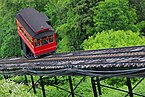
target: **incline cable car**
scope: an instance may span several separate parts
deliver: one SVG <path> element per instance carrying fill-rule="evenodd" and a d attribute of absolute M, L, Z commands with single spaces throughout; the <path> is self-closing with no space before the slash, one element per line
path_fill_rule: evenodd
<path fill-rule="evenodd" d="M 21 49 L 23 50 L 25 57 L 29 58 L 30 57 L 38 57 L 45 54 L 51 53 L 56 51 L 56 34 L 54 30 L 51 26 L 49 18 L 43 13 L 36 10 L 32 8 L 26 8 L 22 10 L 16 15 L 16 21 L 19 37 L 20 35 Z"/>

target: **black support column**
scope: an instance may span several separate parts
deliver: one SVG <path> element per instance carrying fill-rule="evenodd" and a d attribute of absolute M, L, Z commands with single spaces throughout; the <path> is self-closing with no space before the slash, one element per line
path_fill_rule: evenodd
<path fill-rule="evenodd" d="M 99 95 L 102 95 L 100 82 L 99 77 L 96 77 L 98 89 Z"/>
<path fill-rule="evenodd" d="M 35 95 L 36 93 L 36 91 L 34 81 L 32 74 L 31 76 L 32 86 L 34 93 Z"/>
<path fill-rule="evenodd" d="M 44 84 L 42 76 L 40 76 L 40 81 L 42 89 L 43 97 L 46 97 L 45 91 Z"/>
<path fill-rule="evenodd" d="M 24 77 L 25 77 L 25 84 L 28 85 L 28 82 L 26 74 Z"/>
<path fill-rule="evenodd" d="M 133 97 L 133 93 L 132 89 L 131 82 L 130 78 L 127 78 L 127 84 L 129 92 L 130 97 Z"/>
<path fill-rule="evenodd" d="M 95 82 L 94 77 L 91 77 L 92 88 L 93 88 L 94 97 L 98 97 L 96 89 L 96 85 Z"/>
<path fill-rule="evenodd" d="M 71 76 L 69 76 L 69 81 L 71 92 L 72 97 L 74 97 L 74 93 L 72 81 Z"/>

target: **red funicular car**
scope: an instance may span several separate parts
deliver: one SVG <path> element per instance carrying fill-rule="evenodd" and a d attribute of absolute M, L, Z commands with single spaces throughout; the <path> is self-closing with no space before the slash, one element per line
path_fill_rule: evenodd
<path fill-rule="evenodd" d="M 45 54 L 54 52 L 56 49 L 56 35 L 54 30 L 51 26 L 49 18 L 43 13 L 39 12 L 36 10 L 32 8 L 26 8 L 17 13 L 16 18 L 17 27 L 19 36 L 20 36 L 21 46 L 22 49 L 25 55 L 25 57 L 37 57 Z"/>

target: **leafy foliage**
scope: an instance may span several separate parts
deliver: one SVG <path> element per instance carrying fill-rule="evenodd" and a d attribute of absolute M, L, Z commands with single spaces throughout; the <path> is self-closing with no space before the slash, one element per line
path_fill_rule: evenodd
<path fill-rule="evenodd" d="M 139 36 L 140 34 L 139 32 L 135 32 L 137 33 L 130 31 L 132 30 L 126 31 L 120 30 L 116 31 L 112 30 L 107 30 L 109 31 L 104 31 L 93 36 L 90 36 L 89 39 L 85 40 L 83 44 L 82 43 L 82 47 L 86 50 L 102 49 L 105 48 L 114 48 L 118 47 L 131 46 L 141 45 L 145 45 L 145 40 L 144 38 Z M 112 78 L 107 80 L 106 79 L 106 83 L 110 85 L 112 85 L 118 87 L 123 86 L 126 82 L 125 78 Z M 134 79 L 133 78 L 132 82 L 136 82 L 138 80 Z"/>
<path fill-rule="evenodd" d="M 19 51 L 18 53 L 18 47 L 20 47 L 20 43 L 16 40 L 17 38 L 18 37 L 10 34 L 8 34 L 6 38 L 8 39 L 4 39 L 3 46 L 2 44 L 1 51 L 1 56 L 7 56 L 8 57 L 21 55 Z M 8 48 L 9 48 L 13 50 L 11 51 L 9 50 Z M 14 49 L 12 49 L 12 48 L 13 48 Z"/>
<path fill-rule="evenodd" d="M 1 11 L 0 16 L 0 26 L 1 24 L 0 33 L 1 33 L 0 36 L 0 57 L 5 57 L 16 56 L 20 56 L 21 54 L 20 44 L 19 39 L 17 32 L 15 20 L 15 16 L 17 13 L 17 12 L 26 7 L 34 7 L 35 9 L 36 5 L 39 6 L 40 4 L 39 2 L 35 2 L 35 0 L 24 0 L 26 1 L 22 0 L 4 0 L 0 2 L 0 13 Z M 42 8 L 38 10 L 42 10 L 44 9 L 44 5 L 43 7 L 40 7 Z"/>
<path fill-rule="evenodd" d="M 84 0 L 64 0 L 64 2 L 57 0 L 59 1 L 53 1 L 49 0 L 49 4 L 45 7 L 46 12 L 51 19 L 54 26 L 55 27 L 58 34 L 59 41 L 58 42 L 58 52 L 69 51 L 73 51 L 82 49 L 80 47 L 81 43 L 82 45 L 83 40 L 87 38 L 88 36 L 93 34 L 93 26 L 94 28 L 93 16 L 94 14 L 93 9 L 98 2 L 95 1 L 97 0 L 90 0 L 92 1 Z M 55 9 L 57 10 L 54 10 Z"/>
<path fill-rule="evenodd" d="M 69 29 L 72 26 L 67 26 L 71 23 L 67 23 L 67 20 L 71 21 L 69 20 L 71 19 L 66 18 L 69 16 L 67 15 L 71 15 L 73 14 L 67 14 L 69 13 L 67 8 L 65 7 L 68 3 L 69 0 L 64 0 L 64 2 L 59 1 L 61 0 L 56 1 L 58 0 L 49 0 L 49 2 L 46 6 L 45 8 L 46 12 L 46 14 L 50 17 L 52 25 L 56 30 L 56 31 L 58 34 L 57 33 L 58 43 L 59 41 L 58 46 L 59 44 L 58 48 L 59 50 L 57 51 L 61 51 L 63 48 L 63 51 L 70 51 L 70 47 L 68 39 L 70 39 L 66 36 L 67 34 L 68 31 L 70 34 Z"/>
<path fill-rule="evenodd" d="M 20 84 L 17 84 L 11 81 L 7 80 L 1 80 L 0 83 L 0 97 L 17 97 L 15 96 L 19 97 L 23 97 L 27 96 L 28 97 L 33 97 L 31 96 L 35 97 L 36 97 L 36 96 L 29 93 L 27 93 L 28 88 L 24 85 Z"/>
<path fill-rule="evenodd" d="M 129 8 L 128 4 L 128 0 L 107 0 L 104 2 L 100 2 L 98 6 L 96 6 L 96 10 L 94 10 L 95 14 L 94 16 L 94 20 L 95 24 L 96 32 L 102 32 L 104 30 L 112 30 L 110 29 L 119 30 L 129 30 L 136 31 L 138 30 L 135 24 L 137 19 L 135 9 L 131 8 Z"/>
<path fill-rule="evenodd" d="M 145 33 L 144 34 L 145 30 L 145 20 L 144 20 L 142 21 L 138 23 L 137 22 L 137 26 L 140 30 L 140 31 L 144 37 Z"/>
<path fill-rule="evenodd" d="M 104 30 L 108 30 L 112 29 L 117 30 L 131 30 L 136 32 L 136 31 L 140 29 L 144 29 L 143 24 L 143 22 L 139 23 L 138 23 L 137 27 L 135 24 L 138 19 L 138 17 L 142 17 L 140 13 L 144 10 L 141 10 L 137 11 L 137 16 L 136 13 L 136 9 L 139 8 L 139 4 L 143 7 L 142 1 L 138 4 L 133 0 L 97 0 L 99 1 L 93 0 L 90 1 L 86 0 L 34 0 L 26 0 L 25 2 L 22 0 L 5 0 L 1 2 L 0 17 L 0 24 L 2 25 L 0 29 L 2 34 L 0 34 L 0 37 L 4 37 L 0 39 L 0 52 L 2 52 L 0 56 L 1 57 L 15 56 L 20 55 L 21 52 L 19 44 L 19 37 L 17 36 L 17 32 L 15 24 L 15 14 L 22 9 L 26 7 L 33 7 L 37 9 L 38 11 L 42 11 L 44 12 L 50 17 L 52 26 L 56 29 L 58 42 L 58 52 L 69 51 L 73 51 L 82 49 L 80 46 L 86 38 L 87 40 L 88 36 L 90 36 L 98 32 L 102 32 Z M 16 45 L 17 51 L 12 47 L 10 47 L 13 40 L 13 43 L 19 45 Z M 130 6 L 131 5 L 136 5 L 136 7 Z M 11 38 L 7 38 L 11 36 L 13 37 Z M 7 52 L 11 53 L 7 55 Z"/>
<path fill-rule="evenodd" d="M 135 8 L 136 9 L 137 19 L 137 23 L 141 25 L 142 25 L 145 20 L 145 0 L 129 0 L 130 8 Z M 138 25 L 139 30 L 143 32 L 145 32 L 145 26 L 141 26 L 141 27 Z"/>
<path fill-rule="evenodd" d="M 137 22 L 141 22 L 141 21 L 145 20 L 145 0 L 129 0 L 129 3 L 131 7 L 132 9 L 132 7 L 136 9 L 137 17 Z"/>
<path fill-rule="evenodd" d="M 116 31 L 112 30 L 107 30 L 109 31 L 104 31 L 93 36 L 90 36 L 89 39 L 85 40 L 83 44 L 82 43 L 82 47 L 86 50 L 96 49 L 109 48 L 121 47 L 125 46 L 129 46 L 144 45 L 145 43 L 145 42 L 144 38 L 139 36 L 140 33 L 139 32 L 135 32 L 137 33 L 130 31 L 132 30 L 126 31 L 120 30 Z"/>
<path fill-rule="evenodd" d="M 145 9 L 144 11 L 145 0 L 24 0 L 0 0 L 0 26 L 1 24 L 0 31 L 0 57 L 6 57 L 17 56 L 21 54 L 19 39 L 16 28 L 15 20 L 15 16 L 17 12 L 26 7 L 31 7 L 35 8 L 39 11 L 45 12 L 51 20 L 52 27 L 56 29 L 58 42 L 58 52 L 71 51 L 80 50 L 82 48 L 86 50 L 91 49 L 110 48 L 126 46 L 141 45 L 145 45 L 144 38 L 140 35 L 144 35 L 145 29 Z M 29 94 L 25 94 L 25 89 L 22 94 L 23 88 L 18 89 L 20 86 L 10 81 L 9 80 L 7 85 L 6 81 L 2 82 L 0 87 L 2 87 L 0 92 L 0 96 L 4 96 L 4 97 L 12 95 L 23 96 L 29 96 Z M 90 83 L 87 78 L 78 90 L 74 91 L 80 93 L 86 97 L 90 97 L 94 94 L 90 94 L 91 91 L 89 87 Z M 69 94 L 65 93 L 62 93 L 62 91 L 49 85 L 44 88 L 48 88 L 49 90 L 47 95 L 56 96 L 65 96 Z M 104 97 L 110 95 L 110 97 L 122 97 L 122 95 L 110 90 L 103 89 Z M 111 85 L 121 86 L 125 82 L 123 79 L 115 80 L 117 79 L 112 79 L 105 82 Z M 63 85 L 67 90 L 69 89 L 68 84 L 58 84 L 61 86 Z M 122 81 L 121 85 L 119 84 L 113 84 L 118 81 Z M 41 91 L 39 91 L 37 96 L 41 96 Z M 73 79 L 75 81 L 74 83 L 75 85 L 79 78 L 77 80 Z M 48 79 L 50 82 L 55 80 Z M 63 77 L 60 82 L 64 81 Z M 15 86 L 17 89 L 12 90 Z M 3 87 L 9 87 L 6 89 Z M 85 86 L 87 88 L 81 88 Z M 11 89 L 12 91 L 8 91 Z M 30 83 L 30 78 L 29 81 Z"/>

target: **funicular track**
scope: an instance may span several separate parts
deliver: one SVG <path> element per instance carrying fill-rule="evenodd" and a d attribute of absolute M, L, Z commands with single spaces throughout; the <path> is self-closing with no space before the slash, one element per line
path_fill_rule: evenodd
<path fill-rule="evenodd" d="M 145 77 L 145 46 L 133 46 L 131 47 L 114 48 L 108 49 L 92 50 L 84 51 L 72 52 L 64 53 L 60 53 L 48 56 L 43 58 L 37 59 L 26 59 L 22 57 L 13 58 L 1 59 L 0 60 L 0 74 L 7 75 L 26 75 L 24 76 L 29 75 L 31 76 L 32 83 L 32 87 L 29 91 L 33 88 L 35 94 L 36 94 L 36 90 L 34 81 L 33 76 L 36 75 L 40 76 L 40 78 L 37 82 L 40 80 L 43 94 L 43 97 L 46 97 L 44 85 L 43 80 L 45 80 L 41 77 L 47 76 L 51 77 L 62 76 L 68 76 L 69 80 L 70 88 L 71 91 L 66 90 L 60 87 L 56 87 L 63 90 L 64 90 L 69 93 L 70 93 L 68 97 L 71 95 L 73 97 L 76 95 L 79 97 L 83 97 L 80 95 L 78 95 L 74 93 L 74 91 L 84 78 L 80 80 L 80 81 L 73 89 L 73 86 L 71 76 L 90 76 L 91 78 L 92 87 L 94 95 L 94 97 L 98 97 L 96 87 L 97 84 L 99 95 L 102 95 L 101 88 L 102 87 L 104 87 L 128 93 L 125 97 L 126 97 L 129 93 L 130 97 L 133 97 L 133 94 L 136 95 L 145 97 L 143 95 L 135 93 L 133 93 L 133 89 L 144 79 L 141 79 L 132 89 L 131 84 L 130 77 Z M 100 81 L 108 78 L 115 77 L 113 76 L 126 77 L 127 77 L 127 81 L 128 91 L 118 89 L 100 84 Z"/>
<path fill-rule="evenodd" d="M 95 50 L 83 51 L 73 52 L 54 54 L 56 55 L 51 55 L 40 59 L 36 59 L 28 60 L 22 57 L 16 58 L 0 59 L 0 72 L 1 74 L 12 75 L 43 75 L 54 76 L 73 75 L 78 75 L 97 76 L 136 76 L 140 77 L 144 76 L 145 64 L 145 46 L 135 46 L 131 47 L 116 48 L 108 49 Z"/>

